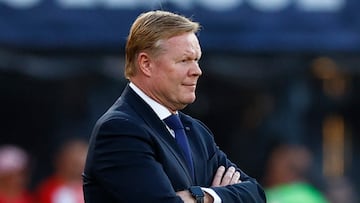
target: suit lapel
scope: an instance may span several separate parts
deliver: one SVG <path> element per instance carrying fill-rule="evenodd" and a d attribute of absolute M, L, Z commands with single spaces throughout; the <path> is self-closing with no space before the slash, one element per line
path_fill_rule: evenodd
<path fill-rule="evenodd" d="M 128 103 L 143 120 L 147 125 L 147 126 L 153 135 L 160 140 L 163 146 L 168 148 L 179 164 L 182 168 L 190 182 L 192 182 L 191 175 L 188 168 L 186 164 L 185 158 L 181 150 L 173 137 L 166 127 L 166 125 L 159 118 L 149 105 L 143 100 L 128 86 L 127 86 L 122 95 L 120 99 Z"/>

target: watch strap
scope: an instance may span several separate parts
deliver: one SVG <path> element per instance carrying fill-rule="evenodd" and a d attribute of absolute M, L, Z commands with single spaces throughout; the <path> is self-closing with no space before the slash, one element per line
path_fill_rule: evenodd
<path fill-rule="evenodd" d="M 192 196 L 196 199 L 196 203 L 204 203 L 204 197 L 205 195 L 203 191 L 200 186 L 191 186 L 189 189 L 190 192 Z"/>

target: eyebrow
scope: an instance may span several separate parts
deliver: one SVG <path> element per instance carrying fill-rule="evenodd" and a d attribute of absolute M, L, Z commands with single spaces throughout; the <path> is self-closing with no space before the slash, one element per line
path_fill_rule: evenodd
<path fill-rule="evenodd" d="M 187 57 L 192 56 L 196 55 L 195 56 L 195 58 L 200 58 L 202 54 L 201 50 L 198 51 L 195 49 L 191 50 L 185 50 L 184 54 L 182 55 Z"/>

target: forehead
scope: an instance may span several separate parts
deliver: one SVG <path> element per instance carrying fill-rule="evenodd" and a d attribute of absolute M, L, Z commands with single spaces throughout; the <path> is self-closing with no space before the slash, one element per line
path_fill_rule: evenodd
<path fill-rule="evenodd" d="M 185 34 L 178 35 L 170 38 L 166 40 L 164 40 L 164 45 L 168 52 L 169 51 L 174 50 L 185 53 L 192 54 L 201 54 L 201 50 L 199 42 L 197 36 L 193 33 L 183 33 Z"/>

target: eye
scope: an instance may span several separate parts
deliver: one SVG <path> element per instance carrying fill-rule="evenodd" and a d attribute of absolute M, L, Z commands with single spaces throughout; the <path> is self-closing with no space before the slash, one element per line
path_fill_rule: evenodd
<path fill-rule="evenodd" d="M 181 59 L 180 62 L 183 63 L 195 62 L 198 63 L 199 62 L 199 58 L 183 58 L 185 59 Z"/>

